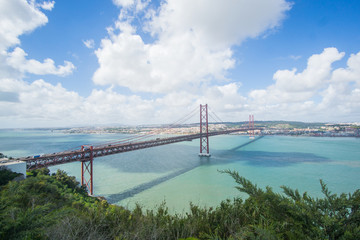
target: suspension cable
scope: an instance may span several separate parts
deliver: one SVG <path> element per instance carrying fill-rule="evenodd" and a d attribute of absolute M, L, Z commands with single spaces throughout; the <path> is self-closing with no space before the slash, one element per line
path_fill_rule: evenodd
<path fill-rule="evenodd" d="M 197 112 L 197 108 L 196 108 L 190 112 L 183 117 L 173 123 L 153 130 L 145 134 L 140 134 L 142 135 L 137 134 L 134 136 L 129 137 L 120 139 L 118 141 L 114 141 L 108 142 L 104 144 L 104 143 L 93 145 L 98 147 L 101 146 L 109 145 L 113 144 L 130 143 L 134 141 L 138 141 L 141 140 L 160 134 L 165 131 L 164 130 L 164 129 L 168 129 L 175 128 L 180 126 L 194 116 Z"/>

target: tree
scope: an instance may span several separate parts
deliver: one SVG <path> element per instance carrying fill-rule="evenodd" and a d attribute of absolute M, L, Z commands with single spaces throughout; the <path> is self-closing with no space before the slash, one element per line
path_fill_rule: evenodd
<path fill-rule="evenodd" d="M 12 172 L 12 171 L 5 168 L 0 169 L 0 186 L 2 186 L 6 184 L 10 181 L 19 176 L 23 174 Z"/>
<path fill-rule="evenodd" d="M 320 183 L 324 197 L 315 199 L 308 196 L 306 192 L 301 195 L 297 190 L 293 190 L 288 187 L 282 186 L 285 195 L 274 193 L 270 187 L 267 187 L 265 191 L 261 189 L 234 171 L 227 170 L 221 172 L 230 174 L 239 185 L 235 187 L 240 191 L 248 194 L 249 198 L 245 200 L 244 207 L 248 214 L 252 215 L 251 224 L 255 226 L 268 231 L 278 238 L 283 239 L 360 239 L 360 190 L 356 190 L 353 194 L 344 194 L 339 195 L 331 193 L 324 182 L 320 179 Z"/>

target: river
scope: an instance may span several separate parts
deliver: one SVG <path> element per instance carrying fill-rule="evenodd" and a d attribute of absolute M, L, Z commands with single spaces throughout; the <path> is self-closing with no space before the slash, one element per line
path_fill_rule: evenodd
<path fill-rule="evenodd" d="M 276 191 L 281 192 L 280 185 L 285 185 L 303 192 L 307 191 L 312 197 L 322 197 L 319 180 L 323 179 L 333 193 L 352 192 L 360 188 L 360 138 L 329 138 L 274 136 L 266 136 L 249 144 L 249 137 L 238 135 L 223 135 L 209 138 L 211 158 L 198 157 L 199 147 L 199 140 L 178 143 L 98 158 L 94 159 L 94 195 L 99 196 L 104 196 L 109 202 L 127 207 L 132 208 L 138 203 L 145 208 L 153 208 L 165 202 L 171 212 L 181 213 L 188 210 L 190 202 L 203 206 L 214 207 L 227 198 L 242 197 L 247 197 L 234 188 L 236 184 L 229 175 L 218 172 L 225 169 L 235 170 L 260 187 L 270 186 Z M 66 134 L 58 131 L 42 130 L 0 130 L 0 152 L 13 157 L 29 156 L 44 153 L 51 153 L 79 147 L 83 144 L 92 144 L 117 140 L 125 135 L 119 134 Z M 76 177 L 80 182 L 81 166 L 79 162 L 66 164 L 50 167 L 52 173 L 59 168 Z"/>

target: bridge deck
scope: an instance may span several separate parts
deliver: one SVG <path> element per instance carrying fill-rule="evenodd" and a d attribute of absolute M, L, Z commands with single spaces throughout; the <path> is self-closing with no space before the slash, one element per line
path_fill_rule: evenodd
<path fill-rule="evenodd" d="M 146 141 L 132 142 L 117 144 L 110 144 L 106 146 L 94 147 L 92 151 L 93 157 L 99 157 L 131 151 L 164 145 L 174 143 L 185 141 L 190 141 L 201 137 L 200 133 L 196 134 L 186 135 L 164 138 L 158 138 L 151 140 Z M 27 169 L 34 169 L 67 163 L 78 161 L 88 161 L 90 158 L 91 151 L 88 147 L 83 150 L 67 151 L 50 154 L 46 154 L 36 157 L 19 158 L 21 161 L 25 161 L 27 164 Z M 238 128 L 240 129 L 235 129 L 212 132 L 208 132 L 208 137 L 213 136 L 238 132 L 242 132 L 260 128 Z"/>

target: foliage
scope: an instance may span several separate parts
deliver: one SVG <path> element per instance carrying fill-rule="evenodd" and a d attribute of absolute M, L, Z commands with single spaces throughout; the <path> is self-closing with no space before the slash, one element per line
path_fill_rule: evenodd
<path fill-rule="evenodd" d="M 254 185 L 236 172 L 228 170 L 222 172 L 230 174 L 239 185 L 237 188 L 241 191 L 246 193 L 250 196 L 245 202 L 243 206 L 248 214 L 252 214 L 251 224 L 266 230 L 275 238 L 286 239 L 360 239 L 360 190 L 356 190 L 353 194 L 342 194 L 339 196 L 330 192 L 324 182 L 320 180 L 322 191 L 325 197 L 321 199 L 315 199 L 310 197 L 306 192 L 301 195 L 297 190 L 293 190 L 285 186 L 281 186 L 286 196 L 273 192 L 271 188 L 267 187 L 265 192 Z"/>
<path fill-rule="evenodd" d="M 25 180 L 19 182 L 11 181 L 1 189 L 0 196 L 0 220 L 1 224 L 0 235 L 0 239 L 46 239 L 46 234 L 45 229 L 56 223 L 63 217 L 84 210 L 87 206 L 95 203 L 95 200 L 87 197 L 85 192 L 80 187 L 72 187 L 78 185 L 74 181 L 74 177 L 64 177 L 65 173 L 59 170 L 53 177 L 43 173 L 49 171 L 38 171 L 35 177 L 29 177 Z M 69 184 L 72 180 L 73 184 Z"/>
<path fill-rule="evenodd" d="M 227 170 L 223 172 L 232 176 L 237 184 L 237 189 L 250 195 L 245 201 L 239 198 L 223 201 L 217 208 L 205 208 L 190 204 L 190 211 L 185 214 L 169 214 L 165 203 L 161 204 L 157 209 L 145 210 L 138 205 L 131 211 L 118 206 L 112 205 L 103 200 L 88 196 L 85 190 L 79 186 L 74 177 L 67 176 L 66 172 L 60 171 L 50 176 L 47 169 L 33 172 L 32 176 L 20 182 L 10 182 L 1 189 L 0 196 L 0 239 L 183 239 L 187 240 L 206 239 L 360 239 L 360 191 L 358 190 L 351 194 L 343 194 L 339 196 L 330 192 L 324 183 L 320 182 L 324 195 L 323 199 L 315 199 L 284 186 L 282 187 L 284 194 L 274 193 L 271 188 L 261 189 L 235 172 Z"/>
<path fill-rule="evenodd" d="M 12 172 L 12 171 L 5 168 L 0 168 L 0 187 L 6 184 L 10 181 L 19 176 L 23 174 Z"/>

